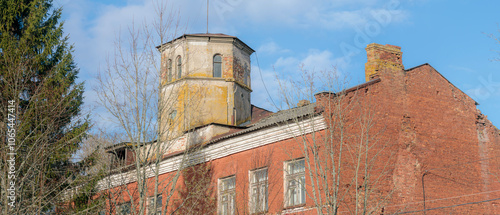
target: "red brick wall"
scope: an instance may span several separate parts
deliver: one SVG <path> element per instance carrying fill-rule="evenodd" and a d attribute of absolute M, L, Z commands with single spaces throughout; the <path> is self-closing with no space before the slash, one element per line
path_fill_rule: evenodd
<path fill-rule="evenodd" d="M 483 127 L 478 120 L 478 111 L 473 100 L 449 82 L 429 65 L 426 64 L 404 72 L 395 68 L 388 67 L 378 74 L 381 79 L 380 90 L 384 96 L 374 97 L 371 101 L 384 104 L 382 116 L 385 120 L 387 140 L 392 141 L 390 136 L 398 138 L 397 159 L 395 165 L 393 179 L 394 188 L 393 204 L 403 204 L 399 209 L 405 211 L 423 210 L 424 190 L 425 190 L 426 209 L 472 203 L 500 197 L 499 193 L 486 193 L 497 190 L 500 184 L 498 178 L 500 166 L 497 158 L 500 154 L 498 149 L 500 144 L 498 131 L 486 119 Z M 498 211 L 498 201 L 486 203 L 464 205 L 433 211 L 433 213 L 452 213 L 459 214 L 478 213 L 491 214 Z M 477 139 L 484 133 L 482 142 Z M 388 206 L 388 211 L 395 209 Z M 425 186 L 422 185 L 422 177 Z M 484 127 L 484 131 L 479 130 Z"/>
<path fill-rule="evenodd" d="M 368 153 L 368 158 L 375 158 L 369 164 L 370 178 L 373 183 L 369 188 L 372 192 L 369 203 L 379 203 L 383 206 L 377 211 L 387 213 L 417 211 L 423 210 L 425 197 L 425 209 L 445 208 L 428 211 L 429 214 L 494 214 L 500 211 L 500 200 L 477 204 L 459 205 L 500 198 L 500 193 L 491 191 L 500 190 L 500 132 L 476 109 L 474 101 L 450 83 L 433 68 L 426 64 L 410 70 L 404 70 L 402 65 L 393 65 L 399 62 L 401 56 L 391 57 L 391 53 L 376 53 L 377 49 L 371 51 L 367 65 L 377 69 L 377 76 L 380 80 L 348 91 L 344 96 L 330 97 L 323 95 L 317 96 L 317 103 L 332 129 L 339 102 L 344 109 L 345 123 L 349 146 L 343 148 L 341 191 L 343 196 L 339 211 L 352 211 L 356 207 L 354 194 L 358 191 L 362 191 L 365 187 L 356 187 L 352 179 L 357 173 L 361 181 L 365 175 L 352 171 L 356 166 L 355 145 L 363 139 L 363 119 L 371 119 L 372 127 L 369 133 L 373 146 Z M 296 140 L 288 139 L 283 141 L 235 154 L 211 161 L 209 196 L 214 204 L 217 199 L 217 187 L 218 179 L 236 175 L 237 210 L 239 214 L 248 214 L 249 171 L 257 168 L 268 167 L 269 187 L 269 213 L 282 213 L 284 208 L 283 168 L 285 161 L 305 156 Z M 380 60 L 377 64 L 370 61 L 370 56 L 386 56 L 378 59 L 388 59 L 395 62 L 387 64 Z M 313 207 L 312 198 L 307 198 L 305 207 Z M 308 210 L 299 214 L 316 214 L 315 210 Z M 324 136 L 330 134 L 328 129 L 317 133 Z M 167 179 L 171 174 L 164 174 L 159 179 Z M 306 175 L 306 183 L 310 185 L 311 179 Z M 308 134 L 306 139 L 312 142 L 312 136 Z M 183 189 L 182 178 L 178 185 Z M 308 185 L 308 193 L 313 192 Z M 338 154 L 341 148 L 335 148 Z M 180 198 L 177 193 L 173 198 Z M 367 164 L 361 164 L 362 169 Z"/>

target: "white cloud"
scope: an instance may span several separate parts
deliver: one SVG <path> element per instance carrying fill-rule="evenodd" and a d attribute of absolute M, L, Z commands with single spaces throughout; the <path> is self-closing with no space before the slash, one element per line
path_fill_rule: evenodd
<path fill-rule="evenodd" d="M 280 57 L 275 61 L 274 66 L 278 71 L 283 70 L 287 72 L 296 72 L 302 68 L 302 69 L 310 71 L 321 71 L 330 70 L 334 67 L 341 68 L 345 68 L 346 64 L 343 60 L 343 57 L 334 57 L 333 53 L 327 50 L 310 49 L 306 55 L 299 58 L 294 56 L 288 57 Z"/>
<path fill-rule="evenodd" d="M 299 0 L 276 0 L 272 1 L 262 0 L 245 1 L 241 0 L 210 0 L 210 32 L 220 32 L 233 35 L 237 35 L 243 25 L 282 27 L 292 30 L 306 28 L 313 31 L 318 29 L 335 30 L 358 27 L 371 22 L 379 22 L 373 14 L 391 14 L 390 23 L 405 21 L 406 12 L 398 9 L 386 9 L 376 0 L 343 0 L 334 2 L 318 0 L 305 1 Z M 92 78 L 99 68 L 105 65 L 106 56 L 114 51 L 114 42 L 119 33 L 125 35 L 133 19 L 138 24 L 143 24 L 145 20 L 152 20 L 155 15 L 155 5 L 150 1 L 131 0 L 122 2 L 117 5 L 111 5 L 97 1 L 79 0 L 60 0 L 55 2 L 65 7 L 63 11 L 66 17 L 65 32 L 70 35 L 70 42 L 75 44 L 75 59 L 81 70 L 80 77 L 87 80 Z M 328 50 L 309 50 L 304 53 L 297 54 L 288 49 L 281 47 L 282 41 L 272 41 L 263 44 L 257 50 L 258 54 L 274 61 L 273 68 L 263 64 L 262 75 L 264 82 L 262 80 L 256 66 L 252 66 L 252 97 L 266 102 L 265 108 L 271 108 L 270 99 L 261 99 L 268 98 L 264 83 L 270 94 L 276 97 L 279 90 L 276 85 L 276 72 L 282 72 L 291 76 L 299 77 L 301 64 L 306 69 L 312 71 L 330 70 L 334 66 L 341 68 L 346 66 L 342 57 L 336 56 Z M 181 20 L 180 24 L 190 23 L 186 28 L 188 33 L 204 32 L 206 17 L 206 5 L 197 0 L 175 0 L 170 2 L 175 16 L 179 14 Z M 94 106 L 96 99 L 89 84 L 94 81 L 87 81 L 86 104 Z M 363 9 L 353 10 L 351 6 Z M 272 59 L 276 55 L 284 56 Z M 182 31 L 175 36 L 181 35 Z"/>
<path fill-rule="evenodd" d="M 267 42 L 262 45 L 257 49 L 257 53 L 265 55 L 276 54 L 281 54 L 285 53 L 290 52 L 290 50 L 281 48 L 279 45 L 274 42 Z"/>
<path fill-rule="evenodd" d="M 233 27 L 236 23 L 217 22 L 214 18 L 222 11 L 217 11 L 217 5 L 225 4 L 224 14 L 235 19 L 227 19 L 227 21 L 244 23 L 247 16 L 246 20 L 259 25 L 282 25 L 293 28 L 300 27 L 339 29 L 360 25 L 374 19 L 370 14 L 377 9 L 346 10 L 342 7 L 356 4 L 367 8 L 377 5 L 375 0 L 369 1 L 338 1 L 334 3 L 315 0 L 307 2 L 300 0 L 277 0 L 273 1 L 257 0 L 253 1 L 233 0 L 210 0 L 212 9 L 210 27 L 211 32 L 223 32 L 229 34 L 237 34 L 237 30 Z M 70 1 L 66 0 L 61 0 L 57 2 L 64 7 L 64 13 L 68 14 L 65 31 L 71 36 L 70 41 L 74 43 L 77 63 L 89 74 L 94 74 L 99 65 L 103 65 L 107 55 L 112 53 L 115 39 L 119 33 L 125 34 L 133 20 L 138 24 L 142 24 L 146 18 L 151 20 L 155 13 L 154 4 L 150 1 L 128 1 L 119 6 L 105 4 L 97 2 L 81 0 Z M 193 23 L 189 29 L 194 28 L 205 21 L 204 14 L 206 6 L 194 0 L 172 1 L 173 11 L 180 14 L 182 22 L 188 20 Z M 279 54 L 288 53 L 289 50 L 281 48 L 274 42 L 268 42 L 257 49 L 259 54 Z M 293 61 L 291 62 L 277 62 L 277 66 L 281 63 L 298 63 Z M 401 18 L 394 18 L 393 21 L 404 20 Z M 280 59 L 288 61 L 293 59 Z M 378 8 L 379 12 L 384 10 Z"/>
<path fill-rule="evenodd" d="M 310 51 L 307 57 L 302 60 L 302 64 L 309 70 L 315 71 L 316 70 L 324 70 L 328 69 L 332 67 L 335 60 L 333 57 L 331 52 L 327 50 L 322 51 L 318 50 L 310 50 Z"/>
<path fill-rule="evenodd" d="M 85 103 L 85 109 L 93 114 L 92 115 L 96 121 L 100 115 L 102 117 L 98 126 L 104 126 L 109 127 L 112 123 L 108 120 L 103 120 L 110 115 L 98 107 L 97 101 L 97 96 L 93 88 L 95 82 L 94 78 L 98 70 L 104 68 L 107 56 L 113 54 L 116 40 L 120 33 L 126 45 L 129 42 L 127 38 L 128 28 L 135 20 L 135 25 L 141 25 L 155 16 L 154 5 L 149 1 L 129 1 L 120 6 L 103 4 L 98 2 L 79 0 L 74 1 L 58 1 L 57 3 L 64 7 L 65 31 L 70 37 L 70 43 L 74 44 L 75 49 L 74 58 L 80 69 L 80 79 L 86 80 Z"/>
<path fill-rule="evenodd" d="M 242 23 L 248 22 L 264 26 L 283 26 L 295 28 L 316 28 L 332 30 L 337 30 L 364 26 L 373 21 L 380 22 L 375 16 L 382 14 L 389 14 L 389 23 L 397 23 L 405 21 L 408 13 L 398 8 L 398 6 L 376 1 L 337 1 L 334 3 L 328 1 L 314 0 L 310 1 L 294 0 L 276 0 L 272 1 L 262 0 L 245 1 L 241 0 L 231 0 L 227 1 L 221 0 L 215 0 L 213 8 L 218 15 L 219 20 L 231 20 Z M 352 10 L 353 6 L 360 9 Z"/>
<path fill-rule="evenodd" d="M 300 64 L 300 60 L 295 57 L 279 57 L 273 65 L 276 69 L 280 69 L 280 70 L 284 69 L 287 70 L 291 70 L 295 71 L 295 70 L 299 69 Z"/>
<path fill-rule="evenodd" d="M 311 49 L 305 54 L 299 57 L 295 56 L 280 57 L 272 64 L 272 68 L 264 69 L 252 64 L 252 93 L 253 103 L 261 107 L 276 111 L 275 107 L 282 108 L 287 108 L 282 102 L 283 91 L 279 85 L 289 87 L 288 90 L 294 91 L 292 96 L 297 96 L 296 100 L 305 99 L 306 91 L 308 90 L 306 82 L 311 80 L 307 79 L 311 77 L 316 84 L 316 91 L 324 90 L 326 82 L 325 77 L 329 79 L 336 78 L 331 75 L 342 75 L 339 71 L 335 70 L 334 67 L 342 68 L 346 65 L 342 62 L 343 57 L 337 58 L 329 50 L 323 50 Z M 290 87 L 293 81 L 295 85 Z"/>

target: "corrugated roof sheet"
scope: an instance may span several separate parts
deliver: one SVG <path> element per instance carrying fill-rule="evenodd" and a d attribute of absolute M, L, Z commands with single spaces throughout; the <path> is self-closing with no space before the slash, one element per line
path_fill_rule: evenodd
<path fill-rule="evenodd" d="M 250 127 L 246 129 L 233 133 L 211 140 L 209 143 L 210 144 L 232 137 L 247 133 L 267 127 L 277 125 L 280 123 L 299 118 L 309 115 L 315 115 L 321 112 L 317 112 L 315 103 L 311 103 L 311 104 L 300 107 L 293 108 L 285 110 L 279 111 L 269 116 L 264 118 Z"/>

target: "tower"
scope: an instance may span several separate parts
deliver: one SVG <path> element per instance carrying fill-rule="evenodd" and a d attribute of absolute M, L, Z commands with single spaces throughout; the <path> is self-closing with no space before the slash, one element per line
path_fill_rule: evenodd
<path fill-rule="evenodd" d="M 159 121 L 161 130 L 170 132 L 168 137 L 174 137 L 194 128 L 210 124 L 233 126 L 241 125 L 251 120 L 251 110 L 250 95 L 251 91 L 250 68 L 250 55 L 255 51 L 236 37 L 223 34 L 186 34 L 158 47 L 162 58 Z"/>

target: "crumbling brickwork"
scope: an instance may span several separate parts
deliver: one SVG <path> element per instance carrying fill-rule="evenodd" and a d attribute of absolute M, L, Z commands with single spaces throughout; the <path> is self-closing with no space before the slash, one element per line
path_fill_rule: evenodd
<path fill-rule="evenodd" d="M 498 131 L 476 108 L 476 102 L 447 80 L 431 66 L 426 64 L 411 69 L 403 70 L 401 58 L 401 52 L 397 52 L 398 46 L 371 44 L 367 47 L 368 57 L 366 71 L 367 79 L 371 77 L 377 77 L 381 79 L 380 86 L 381 95 L 365 102 L 375 102 L 382 104 L 384 112 L 380 113 L 385 122 L 387 141 L 392 141 L 396 136 L 398 144 L 393 176 L 394 192 L 392 203 L 405 206 L 399 209 L 406 211 L 417 211 L 424 210 L 424 199 L 426 209 L 445 207 L 431 213 L 473 214 L 494 214 L 500 211 L 499 201 L 488 201 L 500 197 L 498 193 L 491 192 L 499 189 L 500 166 L 498 162 L 500 154 L 499 148 L 500 144 Z M 388 212 L 394 208 L 387 208 Z"/>
<path fill-rule="evenodd" d="M 367 48 L 368 61 L 365 72 L 367 83 L 339 92 L 325 92 L 316 94 L 316 104 L 302 104 L 294 110 L 289 110 L 294 116 L 285 116 L 282 111 L 272 115 L 265 111 L 267 116 L 255 121 L 257 115 L 253 113 L 251 124 L 245 128 L 231 128 L 230 132 L 218 136 L 207 143 L 205 153 L 217 153 L 221 155 L 203 154 L 208 157 L 205 166 L 210 183 L 204 183 L 204 193 L 210 202 L 217 202 L 220 178 L 235 177 L 235 214 L 248 214 L 250 197 L 249 172 L 261 168 L 267 168 L 268 184 L 268 205 L 267 214 L 317 214 L 312 196 L 311 179 L 308 174 L 305 178 L 307 196 L 304 204 L 292 207 L 286 206 L 286 161 L 303 158 L 306 154 L 312 156 L 325 156 L 325 148 L 314 151 L 314 147 L 304 150 L 298 142 L 304 141 L 311 145 L 317 141 L 330 141 L 338 135 L 338 131 L 332 128 L 339 119 L 339 110 L 351 109 L 342 114 L 348 146 L 332 148 L 335 153 L 345 152 L 345 157 L 339 160 L 343 176 L 339 183 L 342 198 L 338 206 L 338 212 L 353 213 L 353 208 L 364 207 L 355 199 L 354 194 L 363 197 L 370 195 L 369 204 L 378 204 L 372 212 L 383 214 L 403 213 L 416 214 L 425 212 L 429 214 L 500 214 L 500 132 L 476 107 L 477 103 L 451 83 L 431 66 L 426 64 L 407 69 L 403 65 L 401 47 L 390 45 L 370 44 Z M 358 134 L 374 137 L 370 151 L 364 152 L 372 162 L 359 165 L 352 157 L 356 149 L 355 145 L 367 138 Z M 304 127 L 315 125 L 322 128 L 308 132 L 294 127 L 297 121 L 317 117 L 322 116 L 322 123 L 306 122 Z M 239 74 L 244 71 L 235 58 L 224 57 L 226 68 Z M 369 165 L 370 178 L 375 184 L 357 184 L 353 178 L 363 182 L 369 176 L 355 172 L 355 168 L 363 168 Z M 370 113 L 371 132 L 363 133 L 364 115 Z M 168 206 L 180 201 L 184 193 L 178 192 Z M 167 180 L 175 171 L 160 175 L 160 180 Z M 178 183 L 181 188 L 187 188 L 182 175 Z M 287 133 L 287 129 L 295 129 L 300 135 Z M 166 163 L 178 155 L 164 157 Z M 215 214 L 217 209 L 212 206 L 211 210 Z M 312 110 L 308 114 L 299 111 Z M 333 180 L 329 175 L 325 180 Z M 126 186 L 134 187 L 133 183 Z"/>

